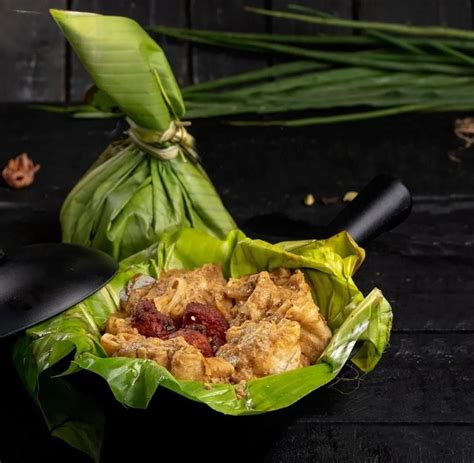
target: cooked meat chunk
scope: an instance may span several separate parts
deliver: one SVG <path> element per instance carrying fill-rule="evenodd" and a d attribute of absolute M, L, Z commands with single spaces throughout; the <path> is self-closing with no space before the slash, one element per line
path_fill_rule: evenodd
<path fill-rule="evenodd" d="M 171 362 L 170 370 L 174 376 L 178 379 L 198 380 L 202 380 L 204 376 L 204 359 L 202 354 L 197 348 L 188 348 L 177 351 L 173 356 Z"/>
<path fill-rule="evenodd" d="M 290 280 L 291 276 L 302 272 L 298 271 L 294 273 L 292 273 L 289 269 L 283 268 L 279 268 L 269 273 L 269 275 L 273 282 L 278 286 L 287 286 L 291 285 Z"/>
<path fill-rule="evenodd" d="M 155 279 L 147 275 L 137 274 L 130 280 L 125 288 L 121 291 L 120 296 L 120 305 L 122 310 L 130 314 L 137 302 L 145 295 L 146 295 L 152 286 L 156 281 Z"/>
<path fill-rule="evenodd" d="M 258 323 L 251 321 L 246 321 L 241 325 L 230 328 L 227 333 L 227 343 L 217 351 L 217 356 L 226 360 L 234 366 L 235 372 L 232 379 L 236 382 L 278 373 L 301 367 L 301 349 L 299 344 L 300 332 L 299 323 L 284 319 L 277 323 L 265 321 Z"/>
<path fill-rule="evenodd" d="M 312 297 L 310 288 L 305 281 L 302 271 L 297 271 L 288 278 L 287 283 L 286 297 L 282 303 L 270 318 L 274 318 L 277 320 L 284 318 L 298 322 L 301 328 L 301 332 L 300 343 L 302 352 L 308 359 L 311 364 L 316 362 L 327 345 L 332 335 L 330 330 L 314 302 Z"/>
<path fill-rule="evenodd" d="M 211 357 L 209 358 L 204 358 L 204 378 L 206 378 L 212 382 L 224 382 L 230 380 L 234 373 L 234 368 L 231 363 L 226 360 L 222 358 L 216 357 Z"/>
<path fill-rule="evenodd" d="M 230 282 L 233 292 L 236 297 L 237 304 L 233 307 L 232 312 L 233 319 L 231 323 L 237 325 L 242 323 L 246 320 L 259 321 L 266 317 L 267 312 L 280 303 L 281 296 L 276 285 L 273 282 L 267 272 L 262 272 L 245 279 L 243 278 L 241 283 L 234 280 Z M 237 288 L 240 284 L 241 295 L 237 295 Z"/>
<path fill-rule="evenodd" d="M 136 305 L 132 312 L 131 319 L 131 323 L 132 327 L 136 328 L 140 334 L 149 337 L 163 337 L 170 334 L 171 332 L 175 331 L 175 327 L 171 318 L 159 312 L 151 301 L 142 298 Z"/>
<path fill-rule="evenodd" d="M 111 315 L 108 319 L 106 323 L 106 332 L 115 335 L 121 333 L 133 333 L 138 334 L 138 330 L 132 326 L 131 318 L 126 313 L 122 312 L 116 312 Z"/>
<path fill-rule="evenodd" d="M 192 346 L 181 336 L 165 340 L 157 338 L 148 338 L 137 334 L 123 333 L 116 335 L 105 333 L 101 340 L 102 345 L 109 356 L 116 356 L 151 359 L 170 371 L 176 378 L 212 382 L 226 382 L 232 376 L 234 369 L 230 363 L 221 358 L 205 358 L 199 350 Z"/>
<path fill-rule="evenodd" d="M 192 302 L 188 304 L 182 318 L 182 327 L 194 329 L 201 332 L 208 337 L 209 341 L 215 346 L 214 352 L 223 344 L 225 343 L 227 329 L 229 328 L 229 324 L 221 312 L 211 305 Z"/>
<path fill-rule="evenodd" d="M 230 323 L 238 326 L 246 320 L 258 321 L 265 320 L 277 322 L 283 319 L 293 320 L 299 323 L 301 328 L 300 344 L 303 353 L 308 359 L 310 363 L 316 362 L 331 338 L 331 332 L 313 300 L 310 288 L 305 281 L 303 273 L 298 269 L 293 273 L 286 269 L 279 269 L 271 273 L 265 272 L 238 279 L 231 279 L 225 292 L 239 302 L 232 309 L 233 318 Z"/>
<path fill-rule="evenodd" d="M 254 290 L 256 285 L 257 280 L 260 274 L 252 274 L 254 275 L 244 276 L 240 278 L 230 278 L 226 286 L 225 291 L 226 295 L 230 298 L 234 300 L 237 305 L 248 299 Z"/>
<path fill-rule="evenodd" d="M 207 337 L 203 334 L 198 331 L 191 329 L 181 328 L 181 329 L 169 335 L 167 339 L 170 339 L 181 336 L 189 344 L 193 346 L 197 349 L 206 357 L 212 357 L 213 353 L 210 343 Z"/>
<path fill-rule="evenodd" d="M 301 306 L 297 302 L 287 305 L 283 305 L 277 313 L 277 318 L 281 317 L 298 322 L 301 328 L 300 343 L 302 352 L 307 358 L 311 365 L 318 360 L 329 341 L 332 335 L 331 332 L 316 306 L 307 300 L 301 302 Z"/>
<path fill-rule="evenodd" d="M 176 352 L 172 359 L 170 371 L 178 379 L 184 379 L 200 381 L 217 382 L 228 381 L 234 372 L 234 368 L 230 363 L 223 359 L 214 357 L 206 358 L 201 355 L 196 349 L 184 349 Z"/>
<path fill-rule="evenodd" d="M 225 289 L 226 281 L 223 276 L 220 266 L 208 264 L 191 271 L 183 270 L 174 270 L 163 273 L 157 282 L 144 297 L 149 300 L 152 300 L 159 311 L 177 321 L 181 319 L 188 304 L 192 302 L 211 305 L 221 311 L 225 317 L 227 310 L 231 307 L 231 302 L 225 294 Z"/>

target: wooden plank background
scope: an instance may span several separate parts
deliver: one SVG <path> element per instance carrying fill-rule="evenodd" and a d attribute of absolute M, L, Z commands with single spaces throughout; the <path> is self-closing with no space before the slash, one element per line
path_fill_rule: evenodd
<path fill-rule="evenodd" d="M 307 33 L 328 31 L 318 26 L 261 17 L 244 12 L 242 6 L 246 4 L 275 9 L 284 9 L 289 0 L 121 0 L 1 0 L 0 7 L 2 26 L 0 30 L 0 101 L 9 102 L 55 101 L 60 102 L 81 100 L 91 82 L 79 62 L 65 42 L 48 13 L 49 8 L 63 8 L 129 16 L 144 24 L 159 24 L 173 26 L 256 32 Z M 473 27 L 472 0 L 300 0 L 293 3 L 317 8 L 342 17 L 429 25 L 439 24 L 468 29 Z M 185 85 L 268 65 L 271 61 L 264 57 L 183 44 L 159 36 L 159 41 L 165 50 L 180 84 Z"/>
<path fill-rule="evenodd" d="M 225 461 L 291 462 L 424 463 L 466 463 L 474 461 L 474 238 L 474 158 L 468 150 L 460 164 L 450 160 L 448 154 L 463 145 L 452 132 L 453 121 L 462 114 L 416 114 L 336 125 L 290 128 L 216 126 L 215 121 L 195 121 L 192 128 L 205 167 L 226 205 L 240 227 L 251 237 L 274 236 L 275 241 L 310 237 L 321 224 L 328 223 L 344 205 L 305 207 L 302 200 L 306 194 L 338 196 L 349 190 L 359 191 L 376 173 L 387 172 L 402 178 L 415 197 L 414 209 L 406 222 L 367 246 L 367 259 L 356 275 L 356 282 L 366 294 L 374 285 L 384 290 L 394 309 L 394 324 L 390 345 L 376 369 L 358 381 L 341 381 L 324 388 L 282 411 L 240 419 L 219 414 L 160 388 L 148 411 L 127 409 L 116 403 L 107 385 L 99 377 L 86 374 L 69 376 L 107 406 L 107 435 L 102 462 L 157 461 L 163 444 L 172 451 L 178 449 L 179 461 L 194 460 L 208 442 L 236 442 Z M 0 104 L 0 165 L 21 147 L 43 166 L 33 186 L 16 192 L 0 184 L 0 247 L 59 240 L 58 210 L 65 196 L 98 154 L 121 132 L 122 124 L 115 119 L 80 120 L 28 109 L 23 105 Z M 50 438 L 39 409 L 29 397 L 12 366 L 8 338 L 0 340 L 0 363 L 2 370 L 0 409 L 9 424 L 0 434 L 0 460 L 4 463 L 44 462 L 51 463 L 91 463 L 88 459 L 57 439 Z M 223 454 L 212 450 L 205 455 L 206 462 L 223 461 Z M 345 378 L 353 377 L 354 371 L 347 368 Z"/>

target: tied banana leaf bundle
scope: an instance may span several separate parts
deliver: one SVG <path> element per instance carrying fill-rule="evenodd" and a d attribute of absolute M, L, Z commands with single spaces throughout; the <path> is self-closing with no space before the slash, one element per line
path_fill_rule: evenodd
<path fill-rule="evenodd" d="M 163 386 L 187 398 L 204 404 L 219 412 L 231 415 L 250 415 L 268 412 L 286 407 L 336 378 L 345 364 L 349 362 L 363 372 L 370 372 L 380 359 L 389 340 L 392 318 L 390 305 L 379 290 L 375 289 L 364 298 L 351 277 L 364 260 L 365 252 L 344 232 L 325 240 L 286 242 L 273 245 L 260 240 L 252 240 L 236 229 L 223 240 L 196 229 L 183 229 L 163 234 L 159 243 L 122 261 L 119 272 L 107 286 L 70 310 L 31 329 L 17 342 L 14 353 L 14 362 L 24 383 L 41 408 L 52 433 L 98 461 L 104 432 L 104 415 L 99 402 L 94 400 L 94 394 L 73 386 L 71 374 L 83 371 L 89 371 L 104 378 L 118 402 L 130 407 L 142 409 L 147 408 L 158 387 Z M 247 381 L 242 390 L 242 384 L 209 384 L 199 381 L 178 379 L 153 360 L 144 358 L 108 357 L 100 342 L 106 319 L 119 308 L 121 290 L 134 274 L 145 274 L 155 278 L 169 269 L 194 269 L 208 263 L 220 264 L 225 276 L 235 278 L 263 271 L 272 271 L 279 268 L 302 269 L 313 296 L 333 335 L 316 364 Z"/>
<path fill-rule="evenodd" d="M 53 10 L 52 15 L 98 87 L 103 104 L 113 104 L 126 116 L 129 124 L 128 137 L 110 145 L 86 173 L 66 198 L 61 211 L 62 241 L 94 247 L 103 250 L 119 260 L 137 252 L 156 242 L 166 230 L 189 226 L 204 230 L 217 237 L 224 237 L 227 232 L 235 228 L 235 223 L 224 207 L 210 180 L 198 161 L 193 139 L 186 129 L 186 123 L 181 121 L 185 111 L 181 93 L 163 51 L 136 22 L 127 18 L 75 12 Z"/>

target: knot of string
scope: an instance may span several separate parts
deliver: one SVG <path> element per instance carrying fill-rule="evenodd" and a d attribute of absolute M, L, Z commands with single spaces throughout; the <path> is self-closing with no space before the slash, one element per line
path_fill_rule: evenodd
<path fill-rule="evenodd" d="M 198 160 L 198 155 L 195 149 L 195 143 L 194 139 L 187 131 L 185 127 L 190 125 L 190 122 L 176 120 L 172 121 L 167 129 L 162 131 L 144 128 L 138 125 L 132 119 L 126 118 L 130 128 L 126 132 L 135 145 L 152 156 L 165 161 L 174 159 L 181 154 L 186 155 L 192 159 Z"/>

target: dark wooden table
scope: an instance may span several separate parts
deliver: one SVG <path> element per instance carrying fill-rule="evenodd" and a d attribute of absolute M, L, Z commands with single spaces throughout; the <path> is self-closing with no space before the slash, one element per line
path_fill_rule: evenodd
<path fill-rule="evenodd" d="M 101 381 L 97 382 L 97 392 L 108 407 L 107 437 L 103 454 L 104 462 L 163 458 L 171 452 L 180 458 L 259 461 L 474 462 L 474 150 L 464 150 L 452 131 L 455 114 L 410 116 L 350 124 L 292 129 L 240 129 L 209 122 L 195 123 L 191 131 L 197 137 L 204 164 L 236 221 L 250 236 L 267 236 L 276 239 L 309 236 L 312 228 L 329 221 L 342 205 L 304 207 L 302 200 L 310 191 L 318 198 L 358 190 L 377 173 L 384 172 L 400 176 L 412 190 L 416 202 L 409 221 L 367 247 L 367 260 L 355 279 L 364 292 L 378 285 L 393 305 L 395 319 L 391 344 L 375 372 L 354 381 L 341 381 L 313 393 L 290 408 L 266 415 L 238 418 L 226 417 L 160 389 L 148 411 L 126 410 L 117 405 Z M 85 121 L 30 110 L 23 106 L 0 105 L 0 160 L 3 165 L 9 157 L 26 150 L 42 167 L 35 185 L 22 191 L 12 191 L 0 185 L 0 243 L 4 245 L 59 240 L 58 210 L 63 198 L 89 164 L 110 141 L 119 135 L 122 127 L 116 120 Z M 9 355 L 11 341 L 0 343 L 2 431 L 0 435 L 0 462 L 86 462 L 86 457 L 49 436 L 39 411 L 23 389 L 12 366 Z M 76 380 L 89 383 L 97 380 L 85 374 Z M 355 374 L 350 369 L 344 372 L 347 379 Z M 222 443 L 228 444 L 228 452 L 222 451 Z"/>

